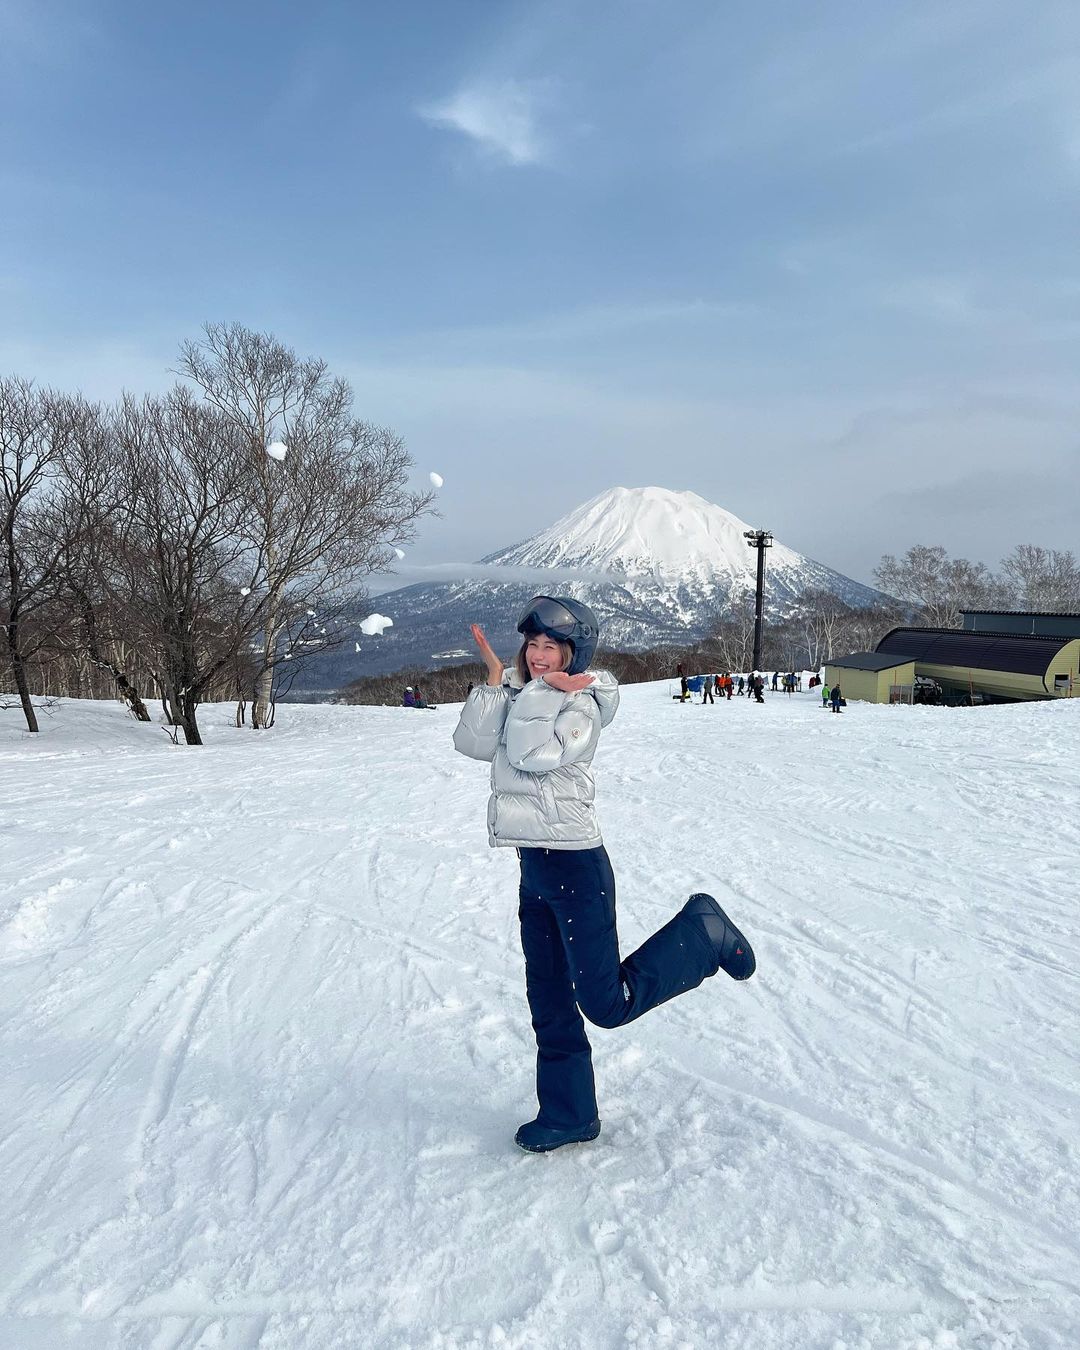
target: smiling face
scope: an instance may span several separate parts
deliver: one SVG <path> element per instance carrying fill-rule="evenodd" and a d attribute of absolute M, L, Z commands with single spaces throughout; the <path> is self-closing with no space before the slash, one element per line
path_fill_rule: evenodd
<path fill-rule="evenodd" d="M 524 648 L 525 662 L 531 679 L 535 679 L 551 671 L 560 671 L 566 668 L 572 656 L 572 650 L 568 644 L 559 643 L 545 634 L 537 634 L 528 638 Z"/>

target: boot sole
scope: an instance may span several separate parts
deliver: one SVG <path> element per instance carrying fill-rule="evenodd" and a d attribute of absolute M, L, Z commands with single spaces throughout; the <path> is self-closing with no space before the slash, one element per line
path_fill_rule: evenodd
<path fill-rule="evenodd" d="M 705 900 L 713 910 L 723 921 L 726 926 L 735 936 L 737 943 L 743 946 L 750 955 L 751 961 L 751 968 L 745 975 L 735 975 L 720 966 L 728 976 L 737 982 L 743 982 L 752 977 L 756 970 L 756 956 L 751 945 L 744 935 L 730 919 L 715 898 L 705 893 L 694 893 L 689 900 Z"/>

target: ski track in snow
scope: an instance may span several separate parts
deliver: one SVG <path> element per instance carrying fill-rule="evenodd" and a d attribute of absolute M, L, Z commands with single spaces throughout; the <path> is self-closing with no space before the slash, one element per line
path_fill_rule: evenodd
<path fill-rule="evenodd" d="M 456 756 L 449 741 L 458 712 L 285 706 L 269 735 L 234 729 L 229 708 L 204 708 L 205 748 L 179 749 L 111 704 L 63 704 L 37 741 L 0 719 L 0 1032 L 5 1078 L 0 1115 L 0 1345 L 26 1350 L 291 1350 L 688 1347 L 795 1350 L 1073 1350 L 1080 1341 L 1080 931 L 1075 886 L 1080 848 L 1080 703 L 980 709 L 821 708 L 816 694 L 682 707 L 664 684 L 630 688 L 596 758 L 599 809 L 618 880 L 621 944 L 627 953 L 697 888 L 713 891 L 756 941 L 759 973 L 746 987 L 717 979 L 619 1032 L 592 1031 L 604 1130 L 596 1144 L 537 1158 L 513 1149 L 513 1129 L 533 1114 L 533 1052 L 516 931 L 516 858 L 485 844 L 486 767 Z"/>

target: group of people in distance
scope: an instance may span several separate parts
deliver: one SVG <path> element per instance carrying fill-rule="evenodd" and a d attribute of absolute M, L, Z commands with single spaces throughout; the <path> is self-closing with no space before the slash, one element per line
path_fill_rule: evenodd
<path fill-rule="evenodd" d="M 402 706 L 406 707 L 425 708 L 429 706 L 424 698 L 419 685 L 414 686 L 409 686 L 404 689 L 403 695 Z"/>
<path fill-rule="evenodd" d="M 692 693 L 702 693 L 702 703 L 714 703 L 717 697 L 730 699 L 734 695 L 752 697 L 759 703 L 764 703 L 765 677 L 752 671 L 748 676 L 735 675 L 729 672 L 700 675 L 686 676 L 683 666 L 678 664 L 677 675 L 680 681 L 680 694 L 675 696 L 680 703 L 690 701 Z"/>
<path fill-rule="evenodd" d="M 747 676 L 724 673 L 687 676 L 683 666 L 679 664 L 676 672 L 680 682 L 680 693 L 674 696 L 678 702 L 691 702 L 691 694 L 702 694 L 702 704 L 715 702 L 716 697 L 731 699 L 734 695 L 750 697 L 763 704 L 766 679 L 762 674 L 752 672 Z M 802 687 L 802 675 L 793 671 L 786 673 L 774 672 L 770 680 L 773 691 L 782 690 L 790 696 Z M 822 684 L 823 707 L 828 707 L 831 701 L 833 711 L 837 713 L 846 705 L 839 684 L 831 688 Z M 811 689 L 822 683 L 818 675 L 812 675 L 809 682 Z"/>

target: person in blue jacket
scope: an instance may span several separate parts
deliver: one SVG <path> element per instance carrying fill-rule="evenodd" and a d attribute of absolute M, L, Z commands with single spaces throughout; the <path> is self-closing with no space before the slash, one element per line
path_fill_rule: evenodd
<path fill-rule="evenodd" d="M 621 960 L 616 925 L 615 880 L 596 816 L 591 765 L 602 728 L 610 724 L 620 703 L 617 683 L 609 672 L 588 669 L 599 638 L 597 619 L 589 607 L 573 599 L 540 595 L 531 600 L 517 622 L 524 643 L 507 671 L 476 624 L 472 633 L 488 670 L 488 680 L 469 694 L 453 737 L 457 751 L 492 764 L 487 818 L 490 845 L 516 848 L 520 862 L 519 917 L 528 998 L 537 1046 L 536 1075 L 538 1115 L 518 1129 L 514 1141 L 527 1152 L 543 1152 L 596 1138 L 600 1130 L 590 1046 L 582 1017 L 603 1028 L 621 1027 L 723 970 L 736 981 L 751 977 L 756 961 L 750 944 L 712 897 L 699 892 L 629 957 Z"/>

